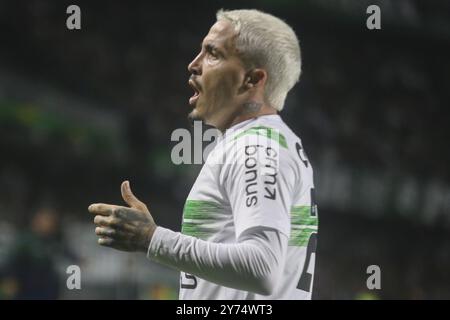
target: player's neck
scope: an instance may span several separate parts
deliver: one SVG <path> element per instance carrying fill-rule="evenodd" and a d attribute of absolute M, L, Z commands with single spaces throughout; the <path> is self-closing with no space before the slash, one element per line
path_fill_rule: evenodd
<path fill-rule="evenodd" d="M 277 110 L 274 108 L 266 104 L 262 104 L 262 106 L 256 110 L 252 111 L 246 110 L 244 110 L 234 118 L 230 124 L 227 129 L 235 125 L 247 120 L 258 117 L 266 115 L 270 115 L 277 114 Z"/>

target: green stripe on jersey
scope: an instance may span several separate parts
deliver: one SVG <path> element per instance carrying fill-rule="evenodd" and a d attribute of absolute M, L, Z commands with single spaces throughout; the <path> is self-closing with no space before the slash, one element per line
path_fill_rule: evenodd
<path fill-rule="evenodd" d="M 205 227 L 196 223 L 188 222 L 183 222 L 181 232 L 186 235 L 192 236 L 200 239 L 205 240 L 211 235 L 212 231 Z"/>
<path fill-rule="evenodd" d="M 206 239 L 213 232 L 208 228 L 204 224 L 214 219 L 214 215 L 220 210 L 220 205 L 217 203 L 212 201 L 194 200 L 187 200 L 184 207 L 183 214 L 182 233 L 188 235 L 196 237 L 202 239 Z"/>
<path fill-rule="evenodd" d="M 213 218 L 214 214 L 220 209 L 220 205 L 217 203 L 212 201 L 196 200 L 187 200 L 184 207 L 183 214 L 183 219 L 209 219 Z"/>
<path fill-rule="evenodd" d="M 318 220 L 318 216 L 311 216 L 311 206 L 295 206 L 291 208 L 291 233 L 289 241 L 289 246 L 306 246 L 312 233 L 317 232 Z"/>
<path fill-rule="evenodd" d="M 256 126 L 243 131 L 237 135 L 236 135 L 234 139 L 237 139 L 245 135 L 260 135 L 268 138 L 273 140 L 277 142 L 283 147 L 287 149 L 287 145 L 286 138 L 276 129 L 264 126 Z"/>

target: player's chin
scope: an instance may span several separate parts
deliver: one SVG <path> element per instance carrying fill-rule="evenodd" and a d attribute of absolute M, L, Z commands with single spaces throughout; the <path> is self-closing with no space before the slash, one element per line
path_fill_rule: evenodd
<path fill-rule="evenodd" d="M 188 118 L 192 123 L 195 121 L 203 121 L 204 119 L 202 115 L 202 113 L 198 107 L 196 107 L 189 113 Z"/>

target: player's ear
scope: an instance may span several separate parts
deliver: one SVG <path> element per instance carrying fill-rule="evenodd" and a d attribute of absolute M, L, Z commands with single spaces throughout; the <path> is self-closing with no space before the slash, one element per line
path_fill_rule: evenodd
<path fill-rule="evenodd" d="M 258 87 L 264 86 L 267 80 L 267 72 L 263 69 L 256 68 L 250 70 L 245 73 L 242 85 L 239 91 L 242 93 L 252 90 Z"/>
<path fill-rule="evenodd" d="M 249 89 L 259 86 L 263 86 L 267 80 L 267 73 L 264 69 L 256 68 L 248 71 L 247 72 L 245 76 L 244 83 L 244 84 L 248 90 Z"/>

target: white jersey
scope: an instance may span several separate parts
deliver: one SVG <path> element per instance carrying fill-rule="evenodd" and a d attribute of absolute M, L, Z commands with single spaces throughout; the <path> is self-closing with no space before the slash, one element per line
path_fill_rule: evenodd
<path fill-rule="evenodd" d="M 265 115 L 242 122 L 230 128 L 218 142 L 208 157 L 188 196 L 184 207 L 182 229 L 181 233 L 215 243 L 235 243 L 243 232 L 252 228 L 261 227 L 274 229 L 288 237 L 289 241 L 281 276 L 270 296 L 265 296 L 216 284 L 181 271 L 179 299 L 310 299 L 313 283 L 318 225 L 317 211 L 314 201 L 313 171 L 304 151 L 300 140 L 281 119 L 279 115 Z"/>

